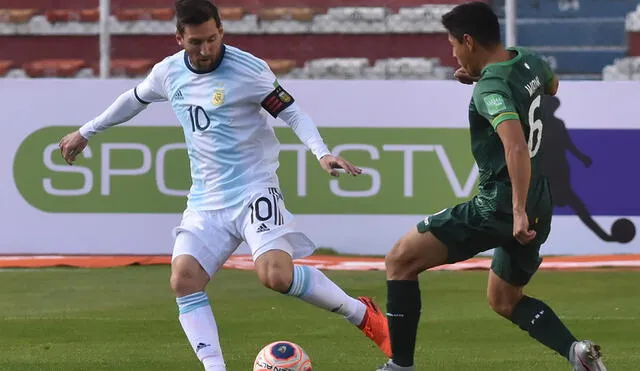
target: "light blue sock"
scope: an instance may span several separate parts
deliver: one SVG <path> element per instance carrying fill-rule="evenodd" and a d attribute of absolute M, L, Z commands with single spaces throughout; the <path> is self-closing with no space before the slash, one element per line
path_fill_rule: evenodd
<path fill-rule="evenodd" d="M 321 271 L 314 267 L 299 265 L 295 265 L 293 275 L 292 283 L 286 295 L 297 297 L 307 302 L 316 306 L 332 312 L 342 314 L 348 321 L 357 326 L 360 326 L 364 317 L 366 310 L 366 306 L 360 301 L 349 296 L 338 286 L 332 281 Z"/>
<path fill-rule="evenodd" d="M 198 308 L 205 306 L 210 306 L 209 302 L 208 297 L 206 293 L 201 291 L 201 292 L 194 293 L 189 295 L 177 298 L 176 301 L 178 305 L 180 315 L 181 314 L 185 314 L 190 312 Z"/>
<path fill-rule="evenodd" d="M 310 276 L 310 270 L 308 266 L 295 265 L 294 268 L 293 277 L 291 285 L 286 295 L 298 297 L 304 296 L 309 290 L 311 277 Z"/>

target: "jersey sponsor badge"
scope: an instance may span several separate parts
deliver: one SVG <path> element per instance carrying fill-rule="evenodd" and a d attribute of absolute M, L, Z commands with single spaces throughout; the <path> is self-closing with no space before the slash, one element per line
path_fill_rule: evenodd
<path fill-rule="evenodd" d="M 494 115 L 503 111 L 506 110 L 506 105 L 502 96 L 498 94 L 491 94 L 484 97 L 484 102 L 487 108 L 487 110 L 490 115 Z"/>
<path fill-rule="evenodd" d="M 281 86 L 280 86 L 277 81 L 273 83 L 275 88 L 262 102 L 261 105 L 269 114 L 275 118 L 285 109 L 295 102 L 294 98 Z"/>

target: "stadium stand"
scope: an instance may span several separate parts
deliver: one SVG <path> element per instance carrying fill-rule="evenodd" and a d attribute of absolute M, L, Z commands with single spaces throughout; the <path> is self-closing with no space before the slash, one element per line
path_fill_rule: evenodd
<path fill-rule="evenodd" d="M 640 56 L 640 6 L 639 4 L 634 12 L 629 13 L 626 19 L 626 25 L 627 37 L 629 45 L 629 56 Z"/>
<path fill-rule="evenodd" d="M 409 7 L 419 2 L 411 0 L 395 1 L 391 7 L 373 6 L 361 7 L 362 2 L 352 1 L 346 6 L 334 7 L 331 1 L 324 2 L 324 7 L 313 7 L 303 2 L 293 3 L 282 0 L 276 6 L 258 7 L 257 1 L 242 1 L 227 5 L 219 1 L 227 42 L 247 50 L 267 60 L 274 70 L 281 75 L 302 78 L 413 78 L 450 78 L 455 61 L 451 56 L 446 36 L 439 20 L 442 14 L 451 8 L 451 4 L 431 4 Z M 3 20 L 0 26 L 0 58 L 12 60 L 14 68 L 7 76 L 61 76 L 69 76 L 68 59 L 83 60 L 85 64 L 74 69 L 78 76 L 88 77 L 95 76 L 99 55 L 97 40 L 99 14 L 97 9 L 73 8 L 87 5 L 68 0 L 58 2 L 61 8 L 43 10 L 38 1 L 29 0 L 12 5 L 31 8 L 8 10 L 8 14 L 21 14 Z M 166 36 L 173 34 L 175 28 L 172 8 L 149 8 L 153 4 L 140 0 L 125 3 L 128 8 L 118 8 L 118 1 L 113 1 L 113 13 L 110 18 L 112 36 L 112 73 L 116 76 L 137 76 L 147 66 L 178 50 L 177 46 L 167 40 Z M 26 65 L 44 59 L 47 63 L 47 69 L 27 69 Z M 10 50 L 22 50 L 12 54 Z M 395 68 L 399 63 L 403 68 Z"/>
<path fill-rule="evenodd" d="M 518 44 L 534 49 L 547 58 L 560 76 L 565 79 L 600 79 L 603 67 L 618 58 L 624 57 L 627 53 L 627 45 L 625 33 L 625 16 L 639 4 L 636 0 L 520 0 L 517 3 L 517 26 Z M 499 15 L 504 15 L 504 0 L 491 2 Z"/>
<path fill-rule="evenodd" d="M 216 2 L 220 9 L 225 28 L 226 42 L 249 51 L 266 60 L 279 75 L 293 78 L 432 79 L 449 78 L 456 64 L 440 22 L 441 15 L 463 0 L 345 0 L 271 0 L 221 0 Z M 600 79 L 607 65 L 628 55 L 640 55 L 639 11 L 626 15 L 637 6 L 637 0 L 519 0 L 517 30 L 519 44 L 532 48 L 544 55 L 562 79 Z M 98 38 L 98 0 L 58 0 L 51 8 L 51 2 L 43 0 L 3 0 L 4 9 L 0 10 L 0 60 L 5 61 L 0 71 L 3 77 L 37 76 L 86 77 L 97 76 L 99 55 Z M 177 46 L 166 38 L 175 32 L 174 15 L 171 0 L 112 0 L 110 23 L 112 35 L 112 75 L 117 76 L 142 76 L 156 62 L 177 50 Z M 504 0 L 489 1 L 502 17 L 504 12 Z"/>
<path fill-rule="evenodd" d="M 640 4 L 634 11 L 629 13 L 626 18 L 625 27 L 627 35 L 628 49 L 628 57 L 618 58 L 608 65 L 603 68 L 603 80 L 640 80 Z"/>

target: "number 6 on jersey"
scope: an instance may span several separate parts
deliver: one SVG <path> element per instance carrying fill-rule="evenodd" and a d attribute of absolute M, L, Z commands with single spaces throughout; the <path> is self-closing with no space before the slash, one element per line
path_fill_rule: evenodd
<path fill-rule="evenodd" d="M 535 157 L 539 150 L 541 145 L 543 126 L 541 119 L 535 119 L 535 113 L 536 109 L 540 108 L 541 104 L 541 100 L 542 96 L 538 95 L 533 101 L 530 105 L 528 115 L 529 129 L 529 133 L 528 146 L 530 157 L 531 158 Z"/>

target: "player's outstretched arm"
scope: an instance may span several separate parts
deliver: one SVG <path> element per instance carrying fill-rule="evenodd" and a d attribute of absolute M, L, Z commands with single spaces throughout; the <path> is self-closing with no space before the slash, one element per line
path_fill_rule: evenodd
<path fill-rule="evenodd" d="M 256 89 L 261 100 L 260 105 L 264 109 L 274 118 L 280 118 L 290 127 L 291 127 L 301 142 L 307 146 L 319 161 L 322 168 L 333 176 L 339 176 L 339 169 L 343 170 L 347 173 L 353 175 L 361 174 L 362 170 L 345 159 L 331 154 L 319 133 L 317 127 L 309 115 L 301 109 L 294 99 L 279 83 L 276 77 L 264 61 L 258 60 L 264 67 L 263 71 L 256 77 Z"/>
<path fill-rule="evenodd" d="M 505 153 L 505 157 L 510 178 L 512 185 L 512 194 L 514 225 L 513 233 L 515 238 L 524 245 L 531 241 L 535 236 L 535 231 L 529 230 L 529 223 L 526 211 L 526 204 L 531 176 L 531 164 L 528 147 L 524 135 L 520 121 L 511 119 L 504 121 L 496 127 L 497 132 L 502 141 Z"/>
<path fill-rule="evenodd" d="M 318 159 L 322 168 L 334 177 L 339 175 L 338 169 L 342 169 L 347 173 L 355 176 L 362 173 L 361 169 L 355 166 L 347 160 L 338 156 L 333 156 L 328 149 L 321 136 L 315 124 L 308 114 L 301 109 L 298 105 L 294 103 L 286 109 L 280 113 L 280 118 L 288 124 L 294 131 L 298 137 L 314 154 Z"/>
<path fill-rule="evenodd" d="M 75 160 L 78 154 L 82 152 L 87 145 L 89 139 L 93 136 L 107 129 L 112 126 L 128 121 L 146 108 L 148 104 L 143 104 L 137 96 L 133 88 L 118 97 L 102 114 L 85 124 L 77 130 L 67 135 L 60 140 L 59 147 L 61 151 L 61 155 L 68 164 L 72 164 Z"/>
<path fill-rule="evenodd" d="M 151 102 L 159 102 L 168 100 L 167 94 L 164 83 L 168 64 L 164 62 L 169 60 L 168 58 L 163 61 L 155 65 L 149 74 L 138 86 L 123 93 L 99 116 L 85 124 L 78 130 L 62 138 L 59 144 L 62 156 L 68 164 L 72 164 L 75 160 L 77 155 L 83 151 L 91 137 L 115 125 L 128 121 L 144 110 Z"/>

